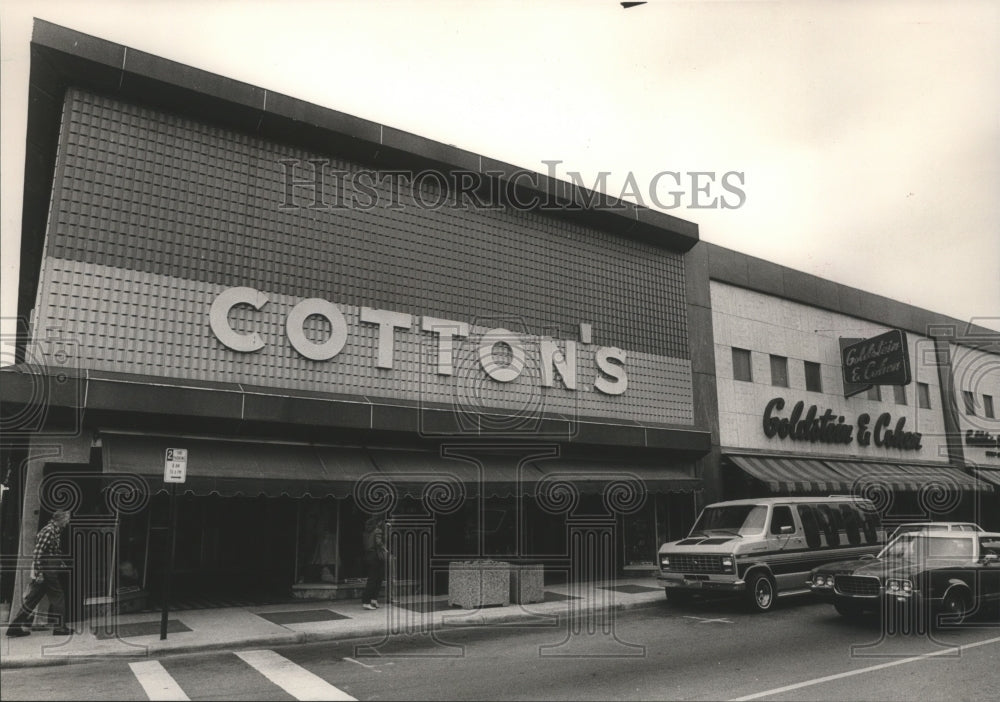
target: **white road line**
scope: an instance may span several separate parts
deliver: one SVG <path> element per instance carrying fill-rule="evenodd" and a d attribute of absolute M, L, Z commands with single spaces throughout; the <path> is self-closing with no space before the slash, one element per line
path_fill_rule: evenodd
<path fill-rule="evenodd" d="M 271 650 L 254 650 L 235 653 L 239 657 L 298 700 L 339 700 L 354 701 L 354 698 L 302 667 Z"/>
<path fill-rule="evenodd" d="M 699 623 L 723 623 L 732 624 L 735 623 L 726 618 L 719 618 L 709 619 L 695 616 L 685 615 L 684 614 L 684 618 L 694 619 L 699 621 Z"/>
<path fill-rule="evenodd" d="M 173 678 L 157 660 L 128 663 L 130 668 L 138 681 L 142 686 L 149 699 L 158 701 L 173 700 L 187 701 L 189 699 Z"/>
<path fill-rule="evenodd" d="M 854 676 L 878 670 L 923 660 L 942 655 L 960 655 L 963 650 L 1000 642 L 1000 637 L 994 638 L 960 646 L 953 648 L 943 649 L 929 653 L 858 669 L 814 679 L 734 699 L 729 702 L 741 702 L 784 693 L 790 691 L 835 680 Z"/>
<path fill-rule="evenodd" d="M 379 672 L 375 666 L 368 664 L 363 663 L 351 657 L 347 657 L 342 660 L 351 662 L 359 665 L 371 670 L 376 670 L 374 671 Z"/>

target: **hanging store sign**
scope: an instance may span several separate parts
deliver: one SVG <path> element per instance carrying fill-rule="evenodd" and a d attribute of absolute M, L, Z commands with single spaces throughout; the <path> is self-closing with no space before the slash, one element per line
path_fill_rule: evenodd
<path fill-rule="evenodd" d="M 970 430 L 965 431 L 964 438 L 966 446 L 973 448 L 981 448 L 985 449 L 985 458 L 1000 458 L 1000 434 L 994 435 L 986 430 Z"/>
<path fill-rule="evenodd" d="M 845 345 L 841 348 L 843 377 L 845 386 L 850 385 L 908 385 L 911 381 L 911 376 L 906 334 L 901 330 L 896 329 L 874 337 Z"/>
<path fill-rule="evenodd" d="M 787 418 L 779 415 L 786 405 L 784 398 L 777 397 L 769 401 L 763 413 L 763 430 L 766 437 L 814 443 L 837 444 L 850 444 L 855 442 L 860 446 L 869 446 L 873 444 L 877 447 L 905 450 L 921 450 L 921 432 L 906 431 L 906 417 L 899 417 L 894 423 L 890 412 L 881 413 L 873 422 L 870 413 L 860 413 L 853 422 L 848 422 L 845 416 L 835 414 L 828 408 L 821 413 L 816 405 L 811 405 L 807 410 L 803 401 L 796 402 Z"/>

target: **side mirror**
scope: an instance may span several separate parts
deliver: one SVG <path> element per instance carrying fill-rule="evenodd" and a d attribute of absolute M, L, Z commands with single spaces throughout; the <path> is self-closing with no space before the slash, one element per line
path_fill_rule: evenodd
<path fill-rule="evenodd" d="M 789 525 L 785 525 L 780 527 L 780 533 L 783 534 L 789 534 L 793 533 L 794 529 L 794 527 Z"/>

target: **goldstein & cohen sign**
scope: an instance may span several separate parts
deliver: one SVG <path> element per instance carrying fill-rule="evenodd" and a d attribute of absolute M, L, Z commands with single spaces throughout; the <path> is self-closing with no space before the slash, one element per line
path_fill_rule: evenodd
<path fill-rule="evenodd" d="M 423 316 L 418 321 L 409 313 L 361 307 L 359 322 L 378 328 L 376 347 L 373 360 L 376 368 L 393 369 L 396 334 L 427 334 L 436 339 L 436 361 L 433 366 L 434 372 L 442 376 L 452 376 L 456 341 L 470 337 L 470 325 L 465 322 Z M 318 298 L 308 298 L 296 303 L 286 317 L 285 328 L 287 341 L 302 357 L 319 362 L 333 361 L 344 348 L 349 338 L 349 324 L 342 310 L 333 302 Z M 227 347 L 240 353 L 254 353 L 263 349 L 267 343 L 258 332 L 241 333 L 230 326 L 229 313 L 236 305 L 245 305 L 260 311 L 269 301 L 267 295 L 251 287 L 233 287 L 223 291 L 214 300 L 210 309 L 210 326 L 216 338 Z M 478 362 L 486 376 L 499 383 L 509 383 L 520 377 L 525 368 L 527 340 L 523 336 L 502 328 L 495 328 L 476 335 Z M 561 349 L 554 339 L 542 338 L 537 341 L 537 352 L 540 358 L 540 382 L 543 387 L 554 387 L 557 375 L 567 390 L 577 390 L 577 341 L 563 340 Z M 617 347 L 599 347 L 594 351 L 593 388 L 606 395 L 623 395 L 628 388 L 627 352 Z M 329 336 L 322 343 L 309 339 L 305 332 L 305 321 L 314 315 L 325 319 L 330 327 Z M 589 325 L 581 324 L 582 343 L 589 343 Z"/>
<path fill-rule="evenodd" d="M 994 435 L 988 431 L 982 430 L 974 430 L 970 429 L 965 432 L 964 438 L 966 446 L 973 448 L 981 448 L 985 449 L 985 458 L 1000 458 L 1000 434 Z"/>
<path fill-rule="evenodd" d="M 871 446 L 909 450 L 921 450 L 921 432 L 906 431 L 906 417 L 899 417 L 894 424 L 891 414 L 887 412 L 881 414 L 873 422 L 870 413 L 860 413 L 853 422 L 847 422 L 845 416 L 835 414 L 828 408 L 821 414 L 816 405 L 811 405 L 807 410 L 803 401 L 796 402 L 787 418 L 779 415 L 786 405 L 784 398 L 776 397 L 768 402 L 763 413 L 763 430 L 766 437 L 816 443 L 839 444 L 850 444 L 856 441 L 859 446 Z"/>
<path fill-rule="evenodd" d="M 910 383 L 911 377 L 906 334 L 901 330 L 896 329 L 877 336 L 846 345 L 842 348 L 842 366 L 845 384 L 856 385 L 906 385 Z"/>

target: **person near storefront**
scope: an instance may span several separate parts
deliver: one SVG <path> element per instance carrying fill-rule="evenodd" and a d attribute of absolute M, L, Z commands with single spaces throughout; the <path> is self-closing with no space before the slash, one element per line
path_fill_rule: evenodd
<path fill-rule="evenodd" d="M 70 521 L 70 512 L 63 510 L 57 510 L 48 524 L 38 532 L 33 553 L 31 575 L 31 585 L 20 609 L 7 632 L 8 637 L 20 637 L 30 635 L 30 630 L 25 627 L 34 615 L 34 611 L 43 597 L 48 596 L 50 607 L 50 613 L 56 617 L 56 627 L 53 631 L 53 635 L 68 635 L 74 633 L 65 624 L 65 596 L 59 578 L 59 570 L 63 565 L 61 558 L 61 536 Z"/>

